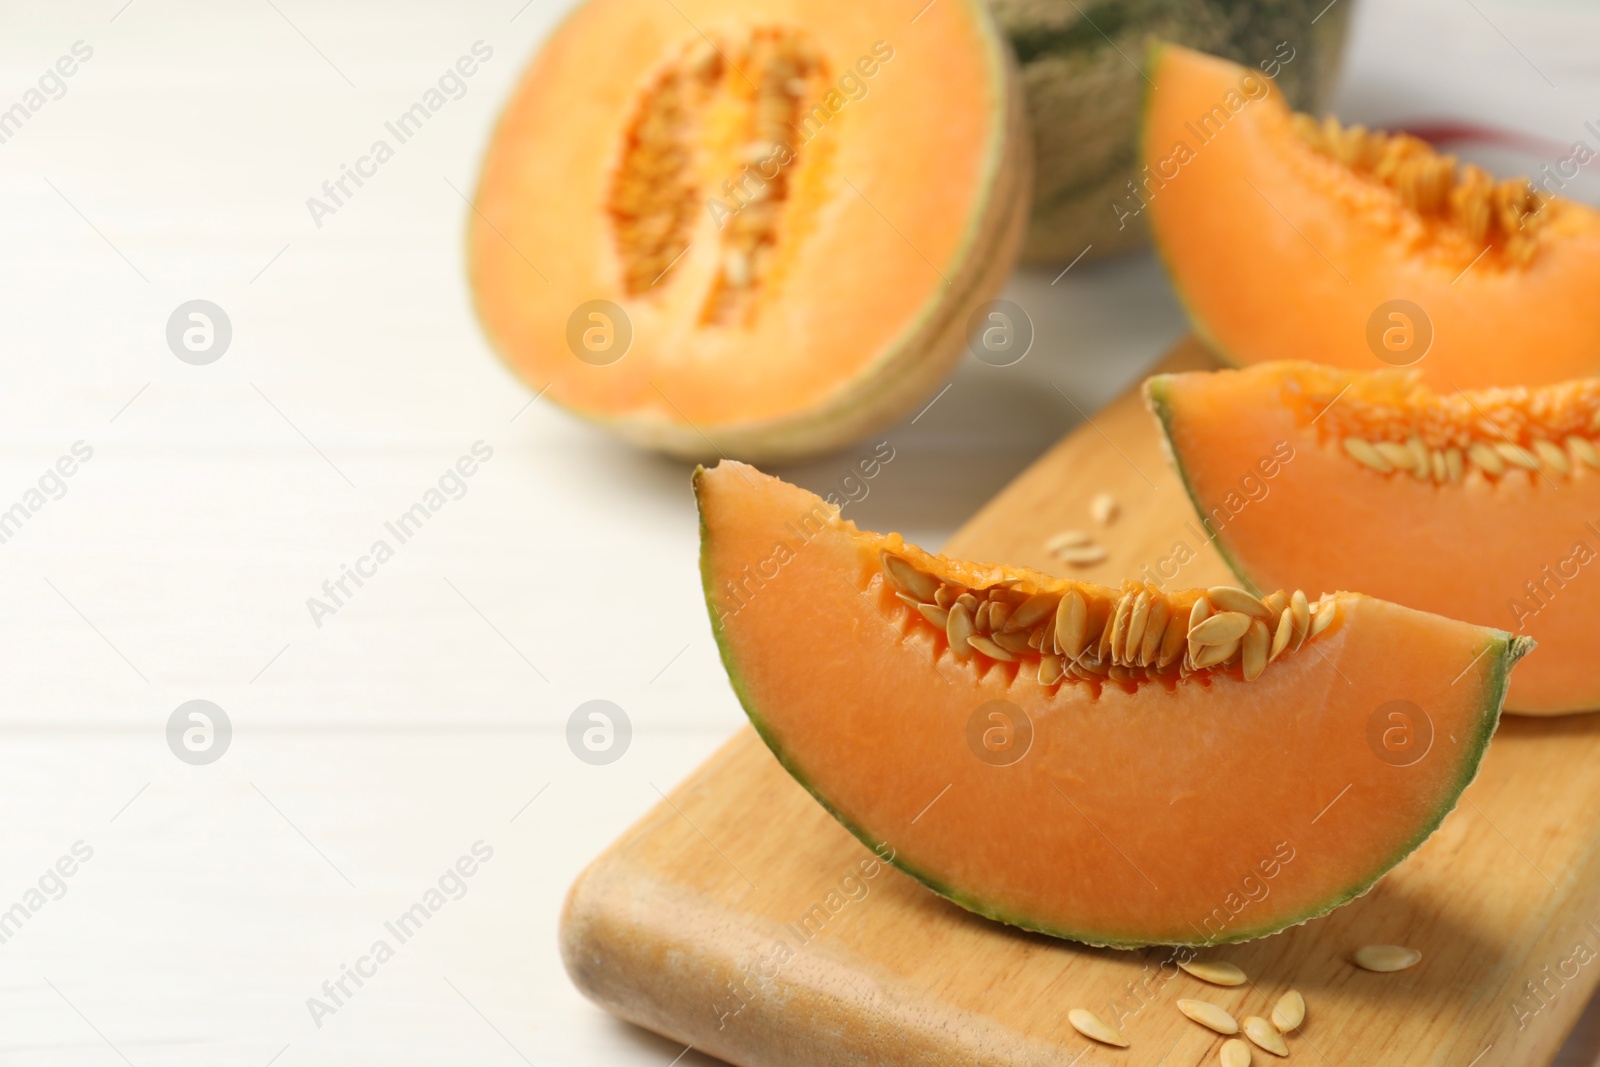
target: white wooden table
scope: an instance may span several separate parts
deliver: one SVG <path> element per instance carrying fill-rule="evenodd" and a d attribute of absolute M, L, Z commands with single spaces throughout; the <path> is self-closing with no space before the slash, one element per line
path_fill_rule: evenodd
<path fill-rule="evenodd" d="M 564 4 L 505 2 L 314 5 L 303 0 L 109 0 L 7 6 L 0 41 L 0 110 L 20 101 L 77 41 L 92 50 L 0 142 L 0 323 L 0 597 L 0 1064 L 666 1064 L 684 1050 L 609 1019 L 570 989 L 555 952 L 555 918 L 566 886 L 584 863 L 743 721 L 715 655 L 700 598 L 687 468 L 623 448 L 530 397 L 490 356 L 471 318 L 459 255 L 465 203 L 499 101 Z M 849 515 L 933 545 L 1078 418 L 1138 374 L 1184 327 L 1158 268 L 1141 259 L 1018 276 L 1009 295 L 1033 313 L 1040 340 L 1025 363 L 1004 371 L 972 363 L 919 421 L 885 430 L 896 456 Z M 1576 9 L 1439 1 L 1368 11 L 1358 24 L 1346 110 L 1359 119 L 1466 113 L 1569 141 L 1597 99 L 1595 16 Z M 318 226 L 306 205 L 478 40 L 494 50 L 461 91 Z M 632 744 L 614 764 L 589 766 L 567 747 L 568 716 L 594 698 L 616 702 L 632 722 Z M 179 361 L 164 336 L 174 308 L 196 298 L 221 306 L 233 327 L 229 349 L 206 366 Z M 207 766 L 180 761 L 165 738 L 173 709 L 195 698 L 215 702 L 232 722 L 229 748 Z M 480 440 L 494 452 L 404 545 L 385 530 Z M 306 604 L 383 537 L 397 550 L 317 624 Z M 402 941 L 386 928 L 441 884 L 437 909 Z M 816 489 L 836 484 L 849 455 L 786 472 Z M 58 482 L 45 474 L 80 441 L 93 455 Z M 540 268 L 560 271 L 560 249 L 538 249 Z"/>

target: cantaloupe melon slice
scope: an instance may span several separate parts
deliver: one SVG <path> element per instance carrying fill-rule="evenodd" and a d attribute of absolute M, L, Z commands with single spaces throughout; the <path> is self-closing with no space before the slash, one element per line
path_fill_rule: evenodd
<path fill-rule="evenodd" d="M 1275 363 L 1234 371 L 1157 376 L 1145 385 L 1181 476 L 1223 555 L 1243 581 L 1258 586 L 1354 587 L 1409 606 L 1533 636 L 1540 650 L 1511 683 L 1507 711 L 1547 714 L 1600 708 L 1600 572 L 1600 472 L 1600 379 L 1536 388 L 1433 393 L 1407 372 L 1354 373 L 1302 363 Z"/>
<path fill-rule="evenodd" d="M 739 463 L 696 472 L 702 527 L 702 575 L 724 664 L 750 719 L 785 767 L 858 837 L 939 893 L 975 912 L 1032 930 L 1103 945 L 1197 944 L 1254 938 L 1318 916 L 1362 893 L 1434 831 L 1474 775 L 1497 720 L 1510 668 L 1527 648 L 1527 640 L 1345 592 L 1316 600 L 1276 594 L 1263 601 L 1234 588 L 1173 593 L 1129 582 L 1120 592 L 1024 569 L 944 559 L 888 536 L 858 530 L 819 498 Z"/>
<path fill-rule="evenodd" d="M 685 456 L 787 459 L 839 446 L 915 407 L 965 352 L 970 319 L 1010 274 L 1026 222 L 1031 174 L 1026 120 L 1008 48 L 982 0 L 946 0 L 921 12 L 848 0 L 796 0 L 756 6 L 726 0 L 588 0 L 549 38 L 507 105 L 486 155 L 468 229 L 468 264 L 477 311 L 490 340 L 512 369 L 543 395 L 642 444 Z"/>
<path fill-rule="evenodd" d="M 1537 188 L 1525 178 L 1497 182 L 1482 170 L 1440 155 L 1415 137 L 1377 133 L 1294 114 L 1260 72 L 1169 44 L 1152 49 L 1143 130 L 1141 190 L 1156 242 L 1198 334 L 1224 359 L 1238 365 L 1292 357 L 1360 370 L 1415 364 L 1437 389 L 1552 383 L 1600 372 L 1600 316 L 1593 310 L 1600 285 L 1600 211 L 1559 196 L 1561 176 L 1546 171 Z"/>

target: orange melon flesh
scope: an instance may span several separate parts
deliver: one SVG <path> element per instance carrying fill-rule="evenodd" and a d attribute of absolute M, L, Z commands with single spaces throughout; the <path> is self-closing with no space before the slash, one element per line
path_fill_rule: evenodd
<path fill-rule="evenodd" d="M 740 463 L 696 472 L 702 527 L 702 572 L 714 628 L 731 681 L 753 723 L 784 766 L 863 842 L 962 907 L 1020 927 L 1092 943 L 1122 946 L 1227 942 L 1262 936 L 1321 914 L 1357 896 L 1432 833 L 1474 775 L 1497 719 L 1508 671 L 1525 646 L 1508 635 L 1348 593 L 1334 599 L 1338 612 L 1328 630 L 1247 682 L 1236 668 L 1165 683 L 1041 686 L 1028 672 L 975 655 L 964 661 L 887 586 L 879 562 L 884 550 L 973 589 L 1012 579 L 1024 590 L 1097 589 L 1023 569 L 955 561 L 922 553 L 898 537 L 859 531 L 819 498 Z M 1033 741 L 1022 759 L 1003 767 L 978 758 L 967 739 L 973 713 L 990 700 L 1009 700 L 1032 721 Z M 1408 767 L 1380 759 L 1368 742 L 1375 711 L 1390 700 L 1412 701 L 1433 723 L 1432 747 Z"/>
<path fill-rule="evenodd" d="M 1572 438 L 1589 439 L 1600 407 L 1600 381 L 1588 380 L 1552 387 L 1436 395 L 1399 371 L 1363 375 L 1298 363 L 1278 363 L 1236 371 L 1158 376 L 1145 386 L 1190 495 L 1226 559 L 1243 580 L 1268 589 L 1281 582 L 1313 587 L 1355 587 L 1398 603 L 1532 636 L 1540 649 L 1511 684 L 1506 710 L 1543 715 L 1600 708 L 1600 582 L 1584 572 L 1600 548 L 1600 471 L 1584 461 Z M 1516 443 L 1534 456 L 1541 439 L 1567 457 L 1565 470 L 1546 464 L 1537 472 L 1510 465 L 1496 477 L 1466 459 L 1460 481 L 1418 478 L 1409 472 L 1381 473 L 1357 462 L 1342 445 L 1346 436 L 1402 442 L 1414 437 L 1457 447 L 1469 440 Z"/>
<path fill-rule="evenodd" d="M 1594 314 L 1594 293 L 1600 289 L 1600 212 L 1540 188 L 1543 206 L 1518 229 L 1481 236 L 1434 211 L 1420 210 L 1368 168 L 1351 167 L 1309 143 L 1276 88 L 1258 72 L 1174 45 L 1153 50 L 1143 129 L 1143 196 L 1157 245 L 1198 333 L 1221 357 L 1237 366 L 1290 357 L 1366 371 L 1418 362 L 1425 380 L 1438 389 L 1550 383 L 1600 372 L 1600 317 Z M 1400 320 L 1379 309 L 1395 299 L 1408 301 L 1423 313 L 1400 309 Z M 1420 350 L 1430 322 L 1432 347 Z"/>
<path fill-rule="evenodd" d="M 477 311 L 493 345 L 516 372 L 548 397 L 645 445 L 689 456 L 739 455 L 789 458 L 840 445 L 911 408 L 947 373 L 962 351 L 968 314 L 1003 285 L 1026 223 L 1029 174 L 1025 120 L 1003 38 L 978 0 L 958 0 L 929 7 L 911 27 L 904 12 L 841 0 L 788 0 L 754 9 L 731 0 L 589 0 L 553 34 L 514 92 L 489 147 L 469 223 L 468 259 Z M 600 299 L 615 305 L 631 325 L 632 343 L 616 362 L 579 359 L 569 341 L 569 320 L 580 306 Z"/>

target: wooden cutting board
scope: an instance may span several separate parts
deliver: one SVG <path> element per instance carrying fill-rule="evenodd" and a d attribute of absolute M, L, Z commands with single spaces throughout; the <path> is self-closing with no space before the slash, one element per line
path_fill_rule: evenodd
<path fill-rule="evenodd" d="M 1505 719 L 1476 782 L 1439 832 L 1365 897 L 1331 915 L 1273 937 L 1207 953 L 1240 964 L 1251 983 L 1232 989 L 1207 986 L 1171 967 L 1171 950 L 1108 951 L 1032 935 L 972 916 L 874 858 L 790 779 L 748 726 L 599 857 L 573 886 L 562 921 L 562 947 L 569 973 L 582 992 L 621 1017 L 744 1067 L 787 1065 L 1215 1065 L 1221 1038 L 1184 1018 L 1173 1003 L 1186 996 L 1213 1000 L 1237 1016 L 1266 1015 L 1281 992 L 1296 987 L 1309 1004 L 1306 1023 L 1290 1040 L 1292 1057 L 1320 1065 L 1476 1066 L 1549 1064 L 1600 977 L 1600 715 L 1555 720 Z M 1204 540 L 1136 392 L 1130 392 L 1065 438 L 960 530 L 945 549 L 952 555 L 1059 569 L 1042 547 L 1051 532 L 1086 525 L 1085 504 L 1097 491 L 1113 491 L 1122 513 L 1106 534 L 1112 556 L 1100 567 L 1073 573 L 1112 583 L 1184 548 L 1199 557 L 1183 567 L 1179 583 L 1190 587 L 1229 581 L 1225 566 Z M 1422 950 L 1422 964 L 1398 974 L 1367 974 L 1347 962 L 1355 947 L 1396 942 Z M 1067 1011 L 1081 1005 L 1119 1022 L 1132 1047 L 1120 1050 L 1089 1043 L 1068 1026 Z M 1189 342 L 1169 354 L 1164 370 L 1209 366 L 1209 356 Z"/>

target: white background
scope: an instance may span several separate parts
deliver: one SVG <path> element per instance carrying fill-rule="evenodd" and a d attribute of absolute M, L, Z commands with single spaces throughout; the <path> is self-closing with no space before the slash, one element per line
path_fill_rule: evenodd
<path fill-rule="evenodd" d="M 94 855 L 0 952 L 0 1064 L 667 1064 L 682 1048 L 609 1019 L 571 990 L 555 952 L 558 905 L 577 870 L 743 722 L 710 641 L 696 570 L 696 530 L 685 465 L 636 453 L 538 401 L 491 357 L 471 317 L 460 255 L 466 203 L 500 100 L 566 5 L 545 0 L 438 4 L 148 0 L 0 6 L 0 110 L 81 39 L 95 55 L 0 151 L 0 510 L 10 506 L 77 440 L 94 455 L 0 552 L 0 910 L 81 839 Z M 950 390 L 918 423 L 885 430 L 896 457 L 848 516 L 936 545 L 1077 418 L 1057 386 L 1088 411 L 1134 379 L 1184 328 L 1161 272 L 1147 256 L 1022 275 L 1008 293 L 1033 314 L 1039 342 L 1018 368 L 961 367 Z M 1362 9 L 1338 108 L 1350 120 L 1478 119 L 1567 143 L 1600 111 L 1600 15 L 1585 4 L 1412 0 Z M 495 53 L 452 101 L 319 230 L 304 204 L 479 39 Z M 305 1004 L 479 839 L 495 850 L 467 887 L 319 1030 Z M 495 453 L 455 499 L 319 629 L 305 605 L 479 439 Z M 567 750 L 564 723 L 577 704 L 598 697 L 622 705 L 634 725 L 633 745 L 617 764 L 591 768 Z M 234 326 L 231 349 L 210 367 L 180 363 L 165 346 L 165 322 L 178 303 L 199 297 L 221 304 Z M 218 702 L 233 721 L 233 746 L 211 767 L 186 766 L 165 745 L 168 714 L 194 697 Z M 784 473 L 813 488 L 830 488 L 856 458 L 848 453 Z M 554 267 L 562 250 L 537 249 L 535 262 Z"/>

